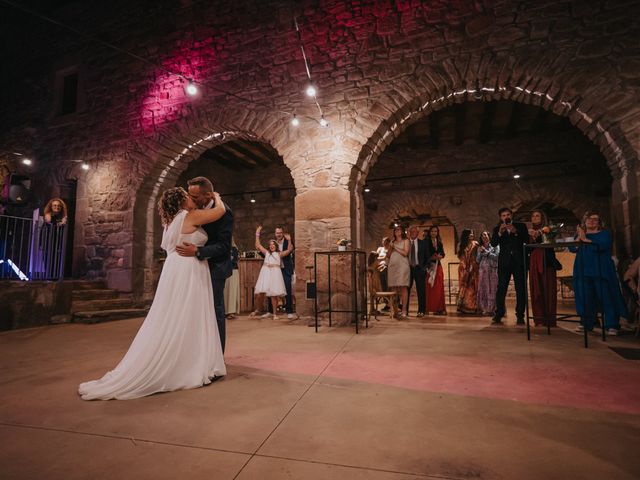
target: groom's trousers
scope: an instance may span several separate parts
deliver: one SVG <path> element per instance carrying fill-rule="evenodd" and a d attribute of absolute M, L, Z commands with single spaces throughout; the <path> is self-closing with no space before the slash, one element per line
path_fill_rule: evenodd
<path fill-rule="evenodd" d="M 217 324 L 223 353 L 225 349 L 226 331 L 226 326 L 224 302 L 224 294 L 225 280 L 213 279 L 212 277 L 212 282 L 214 298 L 214 304 Z"/>

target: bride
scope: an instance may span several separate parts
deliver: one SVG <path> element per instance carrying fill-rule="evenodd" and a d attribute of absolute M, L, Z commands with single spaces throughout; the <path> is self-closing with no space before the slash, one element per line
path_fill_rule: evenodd
<path fill-rule="evenodd" d="M 164 229 L 161 247 L 168 252 L 150 311 L 127 352 L 119 364 L 100 379 L 80 384 L 79 392 L 83 400 L 132 399 L 160 392 L 194 388 L 209 384 L 214 376 L 224 376 L 226 372 L 215 315 L 211 278 L 207 262 L 202 262 L 193 257 L 182 257 L 176 253 L 175 246 L 185 241 L 201 246 L 207 242 L 207 235 L 200 226 L 218 220 L 225 212 L 225 207 L 218 193 L 214 193 L 214 208 L 198 210 L 185 190 L 178 187 L 164 192 L 158 206 Z"/>

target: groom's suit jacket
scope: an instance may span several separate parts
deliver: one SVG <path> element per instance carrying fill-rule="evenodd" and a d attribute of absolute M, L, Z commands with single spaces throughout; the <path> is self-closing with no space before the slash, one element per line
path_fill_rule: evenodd
<path fill-rule="evenodd" d="M 233 212 L 225 202 L 226 212 L 219 220 L 202 226 L 209 237 L 205 245 L 198 248 L 196 256 L 200 260 L 208 260 L 209 266 L 211 272 L 212 280 L 219 280 L 223 281 L 232 275 L 231 247 L 231 243 L 233 228 Z"/>

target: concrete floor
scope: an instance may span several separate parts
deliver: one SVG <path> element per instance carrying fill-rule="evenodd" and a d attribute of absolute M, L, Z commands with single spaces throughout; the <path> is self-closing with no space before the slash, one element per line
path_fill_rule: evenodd
<path fill-rule="evenodd" d="M 449 316 L 401 323 L 382 319 L 356 337 L 352 328 L 322 328 L 318 334 L 305 325 L 243 317 L 228 322 L 227 378 L 204 388 L 163 394 L 130 401 L 82 402 L 76 394 L 78 383 L 99 377 L 119 361 L 143 320 L 135 319 L 96 325 L 64 325 L 0 333 L 0 479 L 323 479 L 330 478 L 390 480 L 424 478 L 453 479 L 640 479 L 640 362 L 621 358 L 594 336 L 591 348 L 584 350 L 580 336 L 558 328 L 550 337 L 543 329 L 536 330 L 532 342 L 527 342 L 524 330 L 515 326 L 487 327 L 488 319 Z M 608 343 L 640 348 L 636 338 L 613 338 Z"/>

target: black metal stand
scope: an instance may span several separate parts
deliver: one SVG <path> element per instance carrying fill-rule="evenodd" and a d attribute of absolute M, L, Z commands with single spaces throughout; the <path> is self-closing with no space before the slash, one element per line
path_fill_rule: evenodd
<path fill-rule="evenodd" d="M 323 251 L 314 253 L 314 280 L 316 287 L 316 293 L 314 301 L 315 323 L 315 331 L 318 332 L 318 317 L 320 313 L 329 312 L 329 326 L 332 327 L 332 313 L 352 313 L 356 331 L 356 334 L 359 333 L 359 320 L 361 313 L 364 317 L 365 321 L 365 328 L 368 328 L 367 301 L 367 289 L 366 270 L 367 252 L 359 250 L 350 250 L 346 251 Z M 352 299 L 352 309 L 348 310 L 337 310 L 332 308 L 332 290 L 331 257 L 350 257 L 351 263 L 350 270 L 350 291 Z M 319 308 L 320 287 L 318 281 L 318 273 L 319 257 L 326 256 L 327 260 L 327 284 L 328 304 L 326 308 Z M 360 302 L 358 301 L 359 291 L 361 291 Z"/>
<path fill-rule="evenodd" d="M 529 270 L 527 250 L 576 247 L 580 248 L 589 247 L 597 247 L 595 244 L 574 241 L 572 242 L 545 243 L 533 244 L 525 244 L 523 247 L 523 257 L 525 268 L 525 293 L 526 317 L 527 339 L 531 341 L 531 333 L 530 320 L 535 317 L 530 315 L 529 306 L 529 299 L 528 274 Z M 577 314 L 561 314 L 555 313 L 556 320 L 571 322 L 580 324 L 581 320 Z M 584 329 L 584 342 L 585 348 L 588 348 L 588 332 L 586 326 Z M 543 275 L 546 275 L 547 264 L 546 263 L 546 255 L 543 255 Z M 602 325 L 602 339 L 606 342 L 606 336 L 603 318 Z M 547 322 L 547 334 L 551 336 L 551 327 L 549 322 Z M 581 254 L 580 258 L 582 270 L 584 271 L 584 258 Z M 585 291 L 584 284 L 584 275 L 581 280 L 583 293 Z M 600 265 L 598 261 L 598 278 L 601 278 Z M 544 281 L 541 288 L 545 289 Z M 542 293 L 544 299 L 544 289 Z M 603 282 L 599 282 L 601 286 Z"/>

